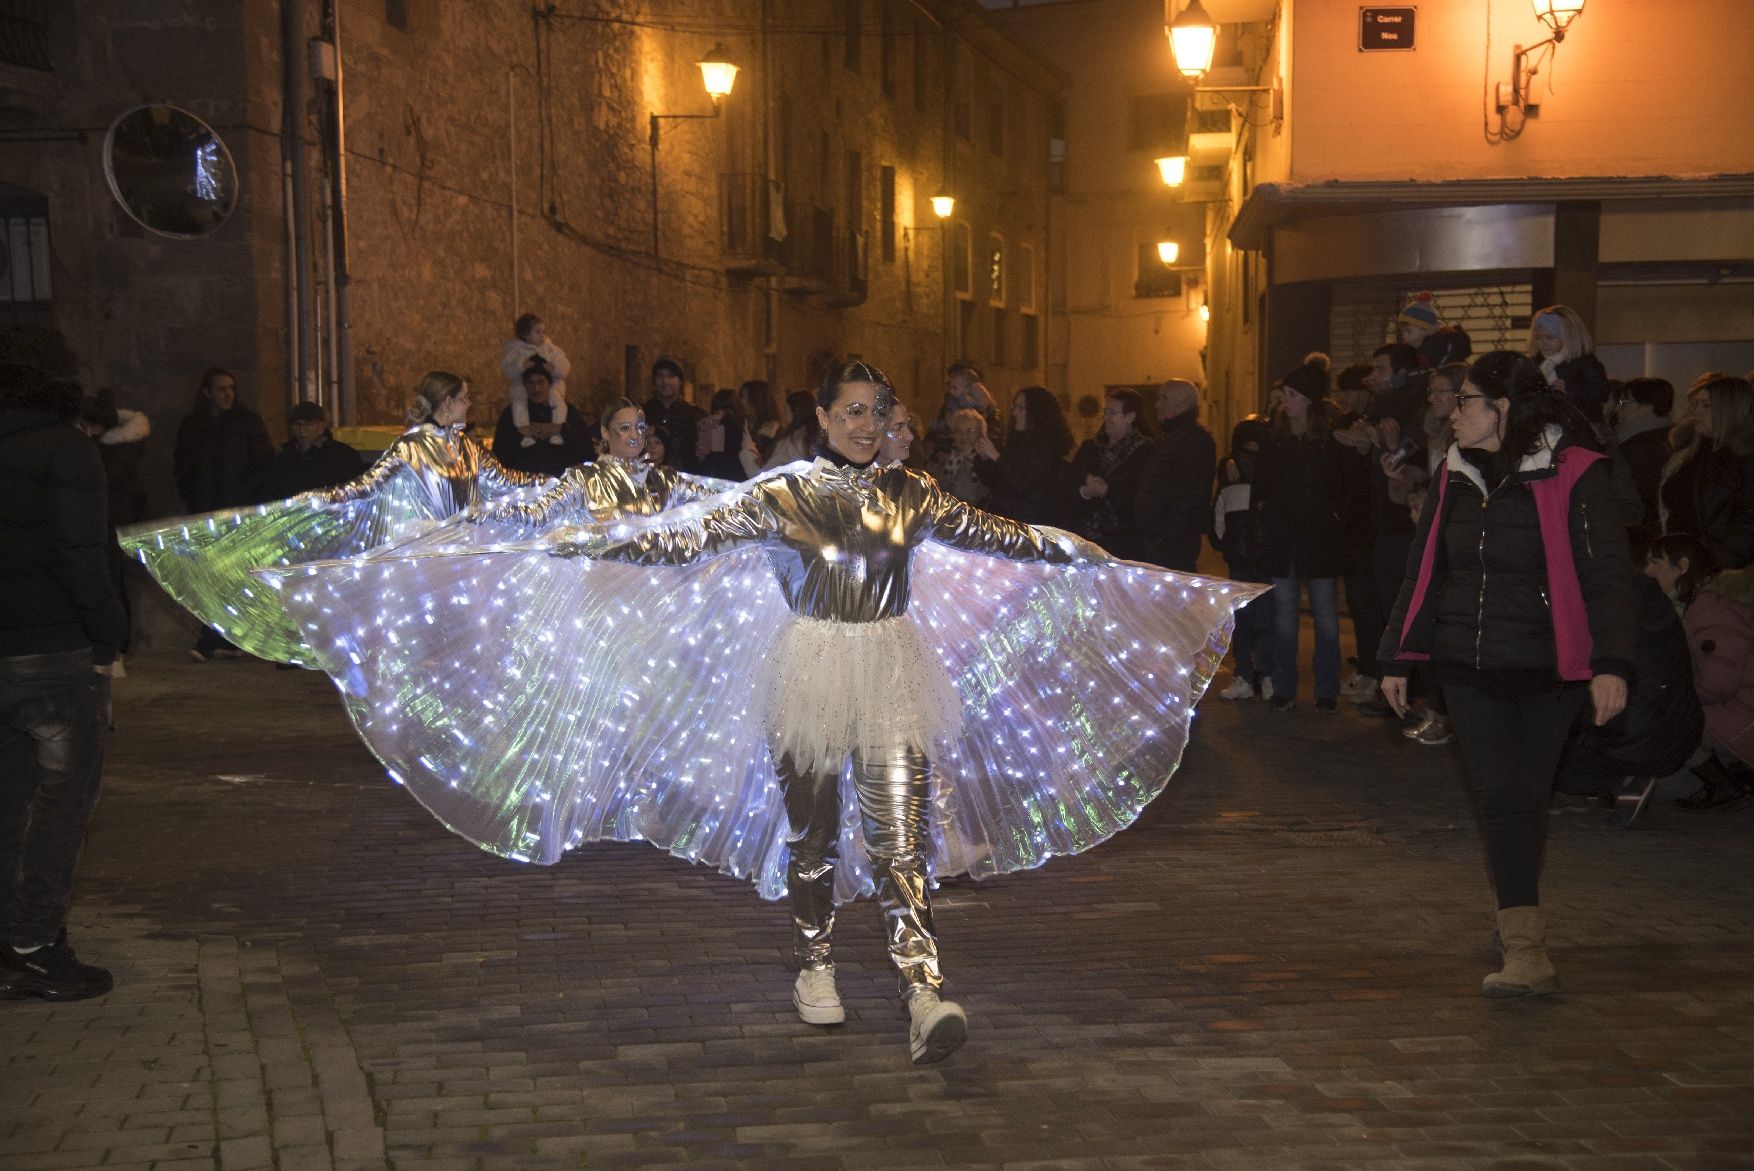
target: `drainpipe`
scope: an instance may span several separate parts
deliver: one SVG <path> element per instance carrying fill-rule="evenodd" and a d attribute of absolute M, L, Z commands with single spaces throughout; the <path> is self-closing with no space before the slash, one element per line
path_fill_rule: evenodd
<path fill-rule="evenodd" d="M 290 403 L 318 400 L 316 342 L 310 304 L 310 183 L 308 155 L 304 147 L 306 105 L 305 72 L 304 0 L 281 0 L 281 19 L 283 78 L 283 106 L 282 133 L 288 225 L 287 286 L 289 301 L 287 317 L 292 336 L 293 361 L 289 370 L 288 396 Z"/>

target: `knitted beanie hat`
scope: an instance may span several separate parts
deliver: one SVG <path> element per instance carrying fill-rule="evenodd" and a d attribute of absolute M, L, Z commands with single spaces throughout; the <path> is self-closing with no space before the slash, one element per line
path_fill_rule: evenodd
<path fill-rule="evenodd" d="M 1298 366 L 1285 375 L 1282 381 L 1284 386 L 1313 401 L 1320 401 L 1328 395 L 1330 389 L 1329 376 L 1331 362 L 1327 355 L 1322 353 L 1312 353 Z"/>
<path fill-rule="evenodd" d="M 1397 317 L 1397 324 L 1407 324 L 1434 330 L 1438 328 L 1440 320 L 1432 294 L 1426 291 L 1417 294 L 1401 309 Z"/>

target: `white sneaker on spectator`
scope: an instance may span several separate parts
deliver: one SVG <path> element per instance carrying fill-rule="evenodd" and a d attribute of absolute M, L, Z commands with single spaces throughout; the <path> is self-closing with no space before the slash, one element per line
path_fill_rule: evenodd
<path fill-rule="evenodd" d="M 1238 677 L 1233 680 L 1232 684 L 1218 694 L 1221 699 L 1232 700 L 1249 699 L 1254 697 L 1255 689 L 1246 679 Z"/>
<path fill-rule="evenodd" d="M 1274 688 L 1271 678 L 1267 676 L 1263 676 L 1261 682 L 1259 696 L 1264 701 L 1269 701 L 1273 699 L 1274 695 Z"/>
<path fill-rule="evenodd" d="M 800 1017 L 806 1023 L 817 1025 L 830 1025 L 843 1023 L 846 1018 L 845 1010 L 836 988 L 834 969 L 830 967 L 825 969 L 806 968 L 801 971 L 794 985 L 794 1003 Z"/>

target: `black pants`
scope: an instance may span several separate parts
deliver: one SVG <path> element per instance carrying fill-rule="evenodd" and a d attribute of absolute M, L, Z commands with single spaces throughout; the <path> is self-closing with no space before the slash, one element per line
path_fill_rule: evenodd
<path fill-rule="evenodd" d="M 1582 684 L 1557 685 L 1547 691 L 1507 693 L 1482 681 L 1446 679 L 1443 685 L 1451 724 L 1460 748 L 1500 908 L 1539 905 L 1539 881 L 1548 824 L 1550 798 L 1561 754 L 1588 692 Z"/>
<path fill-rule="evenodd" d="M 1203 534 L 1196 532 L 1164 538 L 1148 538 L 1144 547 L 1144 559 L 1148 562 L 1169 570 L 1190 573 L 1197 572 L 1197 564 L 1202 548 Z"/>
<path fill-rule="evenodd" d="M 1379 679 L 1381 674 L 1377 654 L 1385 626 L 1386 608 L 1377 579 L 1372 548 L 1367 547 L 1353 552 L 1349 558 L 1343 580 L 1345 588 L 1347 607 L 1354 627 L 1358 674 Z"/>
<path fill-rule="evenodd" d="M 0 928 L 15 947 L 51 944 L 64 924 L 89 818 L 96 803 L 107 738 L 109 679 L 94 672 L 90 650 L 0 658 Z"/>

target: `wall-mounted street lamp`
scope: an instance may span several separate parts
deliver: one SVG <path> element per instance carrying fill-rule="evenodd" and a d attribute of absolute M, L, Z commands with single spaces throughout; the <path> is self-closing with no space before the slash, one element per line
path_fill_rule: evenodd
<path fill-rule="evenodd" d="M 722 43 L 716 45 L 696 63 L 701 72 L 703 85 L 712 103 L 712 111 L 708 113 L 651 113 L 649 119 L 649 143 L 651 155 L 651 208 L 653 255 L 659 255 L 660 234 L 658 192 L 658 154 L 661 142 L 661 124 L 665 121 L 711 120 L 721 117 L 723 100 L 732 93 L 739 68 L 732 60 L 728 50 Z"/>
<path fill-rule="evenodd" d="M 1557 47 L 1564 39 L 1571 24 L 1583 11 L 1586 0 L 1532 0 L 1535 16 L 1552 31 L 1552 36 L 1529 47 L 1514 46 L 1512 80 L 1498 83 L 1496 87 L 1496 109 L 1501 116 L 1513 108 L 1531 114 L 1538 110 L 1540 104 L 1529 100 L 1539 65 L 1530 60 L 1539 50 L 1546 49 L 1549 62 Z"/>
<path fill-rule="evenodd" d="M 1200 319 L 1204 323 L 1209 323 L 1211 319 L 1211 311 L 1208 298 L 1203 297 L 1201 304 L 1199 307 L 1198 312 Z"/>
<path fill-rule="evenodd" d="M 1154 159 L 1163 183 L 1170 187 L 1179 187 L 1185 180 L 1188 160 L 1186 156 L 1168 156 Z"/>
<path fill-rule="evenodd" d="M 1157 254 L 1161 262 L 1166 266 L 1174 266 L 1179 256 L 1179 243 L 1171 240 L 1161 240 L 1156 243 Z"/>
<path fill-rule="evenodd" d="M 1173 57 L 1179 72 L 1194 85 L 1210 70 L 1215 53 L 1217 34 L 1217 27 L 1198 0 L 1192 0 L 1188 8 L 1166 23 L 1166 32 L 1169 38 Z"/>
<path fill-rule="evenodd" d="M 931 197 L 930 201 L 934 214 L 941 220 L 947 219 L 953 214 L 955 203 L 954 197 L 941 189 L 938 193 Z"/>
<path fill-rule="evenodd" d="M 1198 84 L 1211 69 L 1216 50 L 1217 26 L 1199 0 L 1190 0 L 1186 9 L 1171 18 L 1176 0 L 1165 0 L 1166 30 L 1177 71 L 1191 83 L 1195 94 L 1268 93 L 1271 97 L 1271 116 L 1275 119 L 1282 117 L 1281 92 L 1276 78 L 1274 84 L 1265 86 L 1222 86 L 1206 87 Z M 1561 4 L 1579 0 L 1552 0 Z"/>

